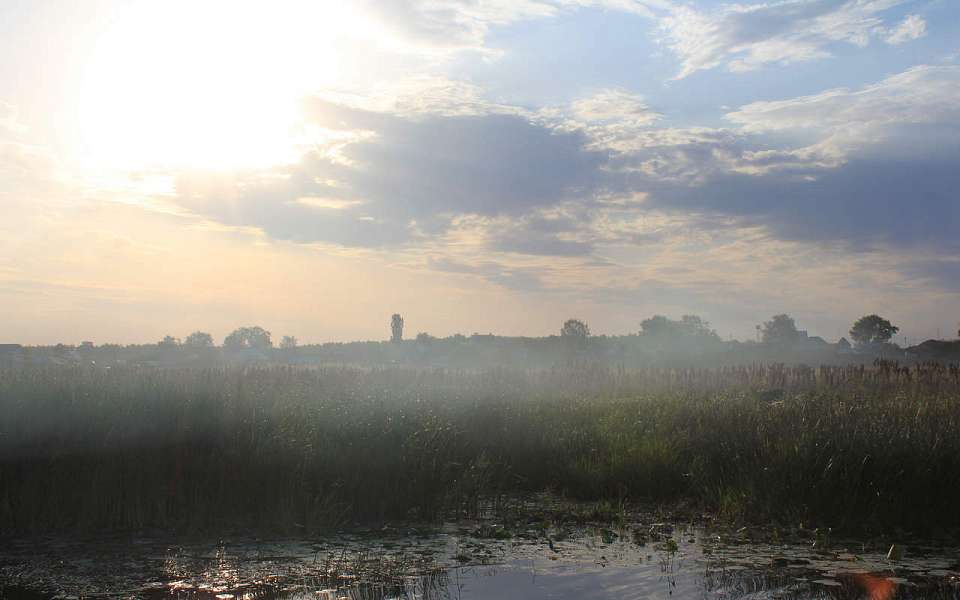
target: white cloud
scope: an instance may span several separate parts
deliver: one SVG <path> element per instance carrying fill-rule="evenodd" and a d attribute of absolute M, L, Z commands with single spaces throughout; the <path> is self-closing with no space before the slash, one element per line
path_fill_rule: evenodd
<path fill-rule="evenodd" d="M 726 115 L 737 127 L 726 130 L 708 130 L 685 136 L 683 131 L 657 131 L 614 160 L 642 177 L 630 180 L 631 189 L 649 191 L 648 207 L 731 216 L 740 222 L 761 225 L 778 239 L 839 242 L 859 249 L 885 247 L 905 249 L 921 247 L 956 252 L 959 215 L 955 192 L 960 182 L 960 66 L 919 66 L 856 90 L 835 89 L 809 96 L 770 102 L 754 102 Z M 809 145 L 791 148 L 784 140 L 798 137 L 814 139 Z"/>
<path fill-rule="evenodd" d="M 897 45 L 923 37 L 926 33 L 926 21 L 921 17 L 917 15 L 909 15 L 896 27 L 890 30 L 885 40 L 888 44 Z"/>
<path fill-rule="evenodd" d="M 818 94 L 779 101 L 767 101 L 750 103 L 733 112 L 727 114 L 727 118 L 740 126 L 744 132 L 757 133 L 795 129 L 811 129 L 865 136 L 882 126 L 909 123 L 960 122 L 960 66 L 946 65 L 942 66 L 918 66 L 858 90 L 842 88 L 828 90 Z"/>
<path fill-rule="evenodd" d="M 439 75 L 422 74 L 391 81 L 386 81 L 362 88 L 334 91 L 329 90 L 322 94 L 323 98 L 339 104 L 370 111 L 408 116 L 423 115 L 454 116 L 476 116 L 496 113 L 505 114 L 518 114 L 522 112 L 518 107 L 497 104 L 487 99 L 482 88 L 468 81 L 450 79 Z"/>
<path fill-rule="evenodd" d="M 526 20 L 555 17 L 568 11 L 591 7 L 630 13 L 652 18 L 660 11 L 673 9 L 670 0 L 363 0 L 361 5 L 372 18 L 395 37 L 402 45 L 430 53 L 440 53 L 473 50 L 493 54 L 485 45 L 487 35 L 492 27 L 509 25 Z"/>
<path fill-rule="evenodd" d="M 817 94 L 779 101 L 754 102 L 726 115 L 728 119 L 736 123 L 743 134 L 758 134 L 796 130 L 807 130 L 819 135 L 819 140 L 805 148 L 747 153 L 748 163 L 735 170 L 749 174 L 755 161 L 779 158 L 782 165 L 790 165 L 792 157 L 799 163 L 818 168 L 833 168 L 865 154 L 882 155 L 923 156 L 938 147 L 949 147 L 960 125 L 960 66 L 918 66 L 858 90 L 834 89 Z"/>
<path fill-rule="evenodd" d="M 377 1 L 369 0 L 363 4 L 372 16 L 410 45 L 427 50 L 440 51 L 482 48 L 487 34 L 491 26 L 506 25 L 522 20 L 554 16 L 558 9 L 553 3 L 536 0 L 396 0 Z"/>
<path fill-rule="evenodd" d="M 649 108 L 642 97 L 622 89 L 603 89 L 588 97 L 573 102 L 571 107 L 573 116 L 583 121 L 627 124 L 635 126 L 644 126 L 651 125 L 661 116 Z"/>
<path fill-rule="evenodd" d="M 911 0 L 785 0 L 777 2 L 726 5 L 717 12 L 706 13 L 687 6 L 676 6 L 660 19 L 666 42 L 683 61 L 678 79 L 699 71 L 724 66 L 733 71 L 752 70 L 768 64 L 787 64 L 823 58 L 830 55 L 830 45 L 838 43 L 866 46 L 872 38 L 886 33 L 882 12 Z M 898 25 L 897 32 L 906 25 L 908 30 L 896 35 L 905 42 L 923 19 Z"/>

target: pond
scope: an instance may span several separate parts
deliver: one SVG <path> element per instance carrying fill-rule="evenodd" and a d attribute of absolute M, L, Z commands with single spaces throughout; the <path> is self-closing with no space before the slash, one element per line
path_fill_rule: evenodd
<path fill-rule="evenodd" d="M 51 537 L 8 540 L 0 550 L 0 599 L 26 599 L 104 597 L 199 600 L 448 598 L 455 599 L 628 599 L 633 598 L 694 599 L 822 598 L 883 600 L 899 598 L 960 598 L 960 554 L 955 546 L 914 542 L 899 544 L 888 558 L 888 543 L 836 539 L 812 531 L 779 539 L 779 534 L 745 529 L 723 531 L 703 525 L 663 522 L 649 515 L 613 525 L 557 525 L 534 521 L 509 530 L 492 521 L 462 521 L 426 530 L 399 527 L 349 532 L 309 539 L 262 540 L 251 537 L 201 541 L 157 537 L 69 539 Z"/>

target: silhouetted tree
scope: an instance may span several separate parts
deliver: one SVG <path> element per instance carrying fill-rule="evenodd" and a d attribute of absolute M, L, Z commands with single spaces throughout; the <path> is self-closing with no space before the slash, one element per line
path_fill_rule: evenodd
<path fill-rule="evenodd" d="M 196 331 L 187 336 L 184 342 L 184 345 L 192 348 L 208 348 L 213 347 L 214 343 L 212 335 L 208 333 L 200 331 Z"/>
<path fill-rule="evenodd" d="M 849 332 L 854 342 L 859 346 L 863 346 L 867 345 L 887 342 L 899 331 L 898 327 L 894 326 L 887 320 L 875 314 L 871 314 L 860 318 L 853 325 Z"/>
<path fill-rule="evenodd" d="M 653 317 L 643 320 L 640 325 L 641 329 L 640 333 L 647 336 L 662 337 L 673 335 L 676 331 L 676 326 L 677 322 L 670 319 L 662 315 L 654 315 Z"/>
<path fill-rule="evenodd" d="M 563 323 L 560 333 L 560 337 L 580 341 L 585 341 L 590 335 L 590 330 L 588 325 L 583 321 L 576 319 L 569 319 Z"/>
<path fill-rule="evenodd" d="M 679 321 L 670 319 L 661 315 L 656 315 L 641 322 L 641 335 L 662 338 L 699 337 L 716 340 L 720 339 L 716 332 L 710 328 L 709 323 L 696 315 L 683 315 Z"/>
<path fill-rule="evenodd" d="M 762 329 L 762 342 L 772 344 L 788 344 L 794 342 L 799 339 L 800 335 L 793 318 L 786 314 L 780 314 L 772 317 L 771 320 L 764 323 Z"/>
<path fill-rule="evenodd" d="M 166 348 L 171 348 L 180 346 L 180 341 L 179 339 L 169 335 L 167 335 L 157 344 L 160 346 Z"/>
<path fill-rule="evenodd" d="M 391 318 L 391 342 L 401 342 L 403 338 L 403 333 L 404 321 L 400 314 L 393 314 Z"/>
<path fill-rule="evenodd" d="M 850 350 L 852 347 L 849 341 L 845 337 L 841 337 L 837 342 L 837 346 L 842 350 Z"/>
<path fill-rule="evenodd" d="M 280 348 L 289 350 L 297 348 L 298 344 L 298 341 L 296 337 L 287 335 L 289 336 L 283 336 L 280 343 Z"/>
<path fill-rule="evenodd" d="M 428 343 L 436 339 L 435 337 L 426 332 L 419 332 L 416 336 L 415 340 L 420 343 Z"/>
<path fill-rule="evenodd" d="M 271 333 L 258 326 L 244 327 L 239 328 L 226 337 L 223 344 L 224 349 L 229 350 L 235 350 L 250 349 L 263 350 L 272 348 Z"/>

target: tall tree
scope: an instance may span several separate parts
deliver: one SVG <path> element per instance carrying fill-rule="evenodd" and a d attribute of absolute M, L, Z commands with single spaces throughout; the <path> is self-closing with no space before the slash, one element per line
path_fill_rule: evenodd
<path fill-rule="evenodd" d="M 899 328 L 891 324 L 891 322 L 875 314 L 871 314 L 860 318 L 853 325 L 849 333 L 854 342 L 859 346 L 863 346 L 867 345 L 888 342 L 899 330 Z"/>
<path fill-rule="evenodd" d="M 214 343 L 212 335 L 208 333 L 200 331 L 196 331 L 188 335 L 183 345 L 193 348 L 208 348 L 213 347 Z"/>
<path fill-rule="evenodd" d="M 391 342 L 401 342 L 403 338 L 403 334 L 404 320 L 400 314 L 393 314 L 391 318 Z"/>
<path fill-rule="evenodd" d="M 772 317 L 770 321 L 765 322 L 761 330 L 762 334 L 762 342 L 771 344 L 788 344 L 794 342 L 801 336 L 793 318 L 786 314 L 780 314 Z"/>
<path fill-rule="evenodd" d="M 169 335 L 167 335 L 157 344 L 160 346 L 166 348 L 172 348 L 180 346 L 181 341 L 177 338 Z"/>
<path fill-rule="evenodd" d="M 248 349 L 263 350 L 272 348 L 271 333 L 258 326 L 251 327 L 242 327 L 237 329 L 225 338 L 223 345 L 224 349 L 229 350 L 239 350 Z"/>
<path fill-rule="evenodd" d="M 561 337 L 579 341 L 585 341 L 590 335 L 590 330 L 588 325 L 583 321 L 576 319 L 569 319 L 563 323 L 560 333 Z"/>

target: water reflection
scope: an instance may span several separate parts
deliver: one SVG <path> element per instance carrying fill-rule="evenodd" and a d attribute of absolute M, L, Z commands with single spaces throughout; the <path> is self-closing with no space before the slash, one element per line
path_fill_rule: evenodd
<path fill-rule="evenodd" d="M 270 543 L 254 540 L 172 544 L 159 540 L 19 540 L 0 548 L 0 600 L 40 600 L 44 598 L 98 596 L 137 597 L 152 600 L 334 600 L 528 599 L 533 598 L 727 600 L 771 598 L 783 599 L 888 600 L 922 598 L 960 599 L 960 566 L 956 549 L 916 547 L 899 561 L 888 560 L 882 550 L 854 543 L 836 544 L 828 550 L 795 541 L 790 543 L 755 542 L 742 535 L 718 535 L 696 528 L 646 523 L 617 530 L 584 527 L 574 531 L 518 531 L 509 539 L 478 538 L 475 527 L 452 525 L 430 535 L 340 535 L 322 540 L 289 540 Z"/>

